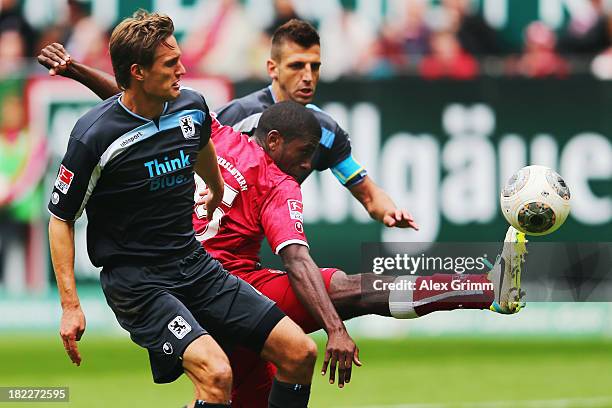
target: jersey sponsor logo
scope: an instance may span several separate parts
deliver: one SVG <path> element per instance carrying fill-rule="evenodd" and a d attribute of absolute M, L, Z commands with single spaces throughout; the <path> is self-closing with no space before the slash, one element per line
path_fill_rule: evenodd
<path fill-rule="evenodd" d="M 179 153 L 179 157 L 170 159 L 168 157 L 164 157 L 162 161 L 155 159 L 151 161 L 145 162 L 144 165 L 147 168 L 150 178 L 163 175 L 168 173 L 188 167 L 191 165 L 189 155 L 185 155 L 184 151 L 180 149 Z"/>
<path fill-rule="evenodd" d="M 53 192 L 51 198 L 51 202 L 55 205 L 57 205 L 59 202 L 60 197 L 58 193 L 57 192 Z"/>
<path fill-rule="evenodd" d="M 120 147 L 125 147 L 139 139 L 139 138 L 143 136 L 143 134 L 141 131 L 137 131 L 136 133 L 128 137 L 124 140 L 121 142 Z"/>
<path fill-rule="evenodd" d="M 195 128 L 192 116 L 190 115 L 179 117 L 180 127 L 184 137 L 187 139 L 193 138 L 195 135 Z"/>
<path fill-rule="evenodd" d="M 293 199 L 288 199 L 287 202 L 289 210 L 290 218 L 298 221 L 303 222 L 303 205 L 301 201 Z"/>
<path fill-rule="evenodd" d="M 167 355 L 171 355 L 173 352 L 173 348 L 170 342 L 165 342 L 162 347 L 162 351 Z"/>
<path fill-rule="evenodd" d="M 61 163 L 57 178 L 55 183 L 55 187 L 61 192 L 66 195 L 69 190 L 70 186 L 74 177 L 74 172 L 69 170 Z"/>
<path fill-rule="evenodd" d="M 192 327 L 184 319 L 184 318 L 179 315 L 174 318 L 167 326 L 169 330 L 173 333 L 173 335 L 179 339 L 183 339 L 190 331 L 191 333 Z"/>
<path fill-rule="evenodd" d="M 301 234 L 305 233 L 304 232 L 304 230 L 302 222 L 298 221 L 294 224 L 296 231 Z"/>
<path fill-rule="evenodd" d="M 191 165 L 189 154 L 185 154 L 183 150 L 179 150 L 179 156 L 175 158 L 169 158 L 166 156 L 159 160 L 155 159 L 144 163 L 144 165 L 147 169 L 149 178 L 151 179 L 150 186 L 150 191 L 154 191 L 183 184 L 193 180 L 192 175 L 182 174 L 169 174 L 185 168 L 189 168 Z"/>

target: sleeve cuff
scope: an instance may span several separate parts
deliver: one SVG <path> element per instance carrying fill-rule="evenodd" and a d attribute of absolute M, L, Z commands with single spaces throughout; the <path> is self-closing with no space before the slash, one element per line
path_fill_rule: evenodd
<path fill-rule="evenodd" d="M 293 244 L 297 244 L 305 246 L 309 249 L 309 246 L 307 242 L 302 240 L 296 239 L 292 239 L 283 242 L 276 246 L 274 252 L 277 256 L 281 250 L 287 246 Z"/>
<path fill-rule="evenodd" d="M 367 174 L 367 172 L 364 168 L 364 170 L 346 182 L 344 185 L 346 188 L 350 188 L 359 184 L 364 181 L 365 178 Z"/>
<path fill-rule="evenodd" d="M 58 210 L 57 208 L 52 208 L 50 204 L 47 209 L 51 216 L 52 216 L 62 221 L 69 222 L 75 221 L 74 217 L 70 217 L 69 214 L 63 212 Z"/>
<path fill-rule="evenodd" d="M 334 175 L 340 183 L 346 186 L 356 184 L 359 180 L 363 179 L 367 173 L 364 167 L 355 160 L 352 155 L 351 155 L 346 158 L 331 168 L 331 170 Z"/>

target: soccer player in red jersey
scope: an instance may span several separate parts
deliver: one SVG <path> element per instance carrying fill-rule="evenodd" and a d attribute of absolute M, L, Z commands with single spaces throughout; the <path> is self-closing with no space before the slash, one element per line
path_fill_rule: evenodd
<path fill-rule="evenodd" d="M 289 130 L 296 126 L 295 119 L 286 114 L 280 115 L 280 107 L 294 102 L 279 102 L 265 110 L 253 137 L 241 134 L 213 119 L 211 137 L 217 149 L 218 161 L 225 183 L 224 203 L 208 218 L 201 195 L 206 193 L 206 185 L 196 177 L 196 207 L 192 218 L 197 237 L 209 253 L 223 264 L 225 268 L 246 281 L 274 301 L 285 313 L 308 333 L 323 328 L 329 336 L 323 372 L 335 349 L 336 330 L 345 331 L 344 325 L 337 320 L 370 314 L 400 318 L 415 318 L 438 310 L 467 309 L 488 309 L 493 305 L 496 312 L 509 313 L 517 311 L 514 293 L 518 291 L 516 278 L 512 278 L 512 263 L 508 256 L 488 275 L 453 276 L 441 274 L 425 277 L 398 277 L 369 274 L 349 275 L 335 268 L 319 268 L 311 258 L 303 224 L 301 193 L 297 181 L 302 173 L 310 171 L 311 161 L 316 145 Z M 275 368 L 250 351 L 241 347 L 230 354 L 230 360 L 234 374 L 233 407 L 265 407 Z M 259 256 L 261 244 L 265 237 L 275 254 L 281 256 L 286 272 L 262 267 Z M 351 379 L 351 361 L 360 366 L 356 347 L 352 361 L 349 353 L 338 360 L 338 385 L 342 387 Z M 489 284 L 490 289 L 478 292 L 453 289 L 453 282 L 460 284 L 468 279 L 474 283 Z M 409 281 L 414 289 L 405 283 L 400 290 L 390 291 L 389 284 L 400 285 Z M 331 365 L 330 382 L 335 382 L 335 366 Z M 517 239 L 509 235 L 508 240 Z"/>

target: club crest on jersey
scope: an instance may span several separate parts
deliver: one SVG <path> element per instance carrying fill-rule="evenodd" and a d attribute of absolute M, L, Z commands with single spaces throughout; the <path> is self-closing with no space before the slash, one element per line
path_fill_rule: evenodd
<path fill-rule="evenodd" d="M 192 116 L 191 115 L 187 115 L 179 118 L 180 127 L 184 137 L 187 139 L 191 138 L 195 136 L 195 128 Z"/>
<path fill-rule="evenodd" d="M 290 218 L 298 221 L 303 222 L 303 217 L 302 213 L 303 209 L 303 205 L 301 201 L 293 199 L 288 199 L 287 202 L 289 210 Z"/>
<path fill-rule="evenodd" d="M 64 194 L 67 194 L 71 184 L 74 177 L 74 173 L 66 168 L 64 165 L 60 165 L 59 172 L 55 183 L 55 187 Z"/>
<path fill-rule="evenodd" d="M 170 331 L 179 339 L 183 339 L 193 328 L 179 315 L 174 318 L 167 326 Z"/>

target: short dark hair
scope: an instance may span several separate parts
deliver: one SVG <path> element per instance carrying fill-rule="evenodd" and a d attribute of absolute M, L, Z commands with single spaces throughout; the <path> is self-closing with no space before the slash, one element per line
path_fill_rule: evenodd
<path fill-rule="evenodd" d="M 322 130 L 318 120 L 314 115 L 311 110 L 296 102 L 290 101 L 283 101 L 272 105 L 263 112 L 259 120 L 254 136 L 262 141 L 270 131 L 277 130 L 287 142 L 294 139 L 302 139 L 311 140 L 318 143 L 321 137 Z"/>
<path fill-rule="evenodd" d="M 125 19 L 115 27 L 111 35 L 109 46 L 110 55 L 117 84 L 122 89 L 126 89 L 130 86 L 131 74 L 130 70 L 133 63 L 146 67 L 150 67 L 154 61 L 155 49 L 174 33 L 174 23 L 168 15 L 156 13 L 149 13 L 141 8 L 131 17 Z"/>
<path fill-rule="evenodd" d="M 320 45 L 320 38 L 315 28 L 308 22 L 298 19 L 292 19 L 287 22 L 276 29 L 272 37 L 271 58 L 276 61 L 280 61 L 281 51 L 281 46 L 286 42 L 292 42 L 297 44 L 304 48 L 309 48 L 315 45 Z"/>

